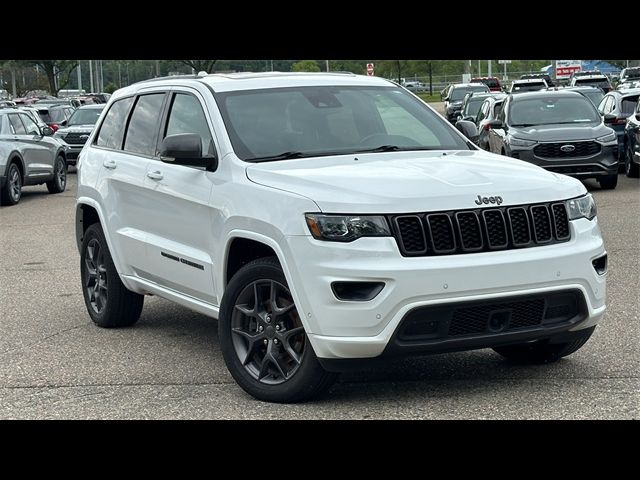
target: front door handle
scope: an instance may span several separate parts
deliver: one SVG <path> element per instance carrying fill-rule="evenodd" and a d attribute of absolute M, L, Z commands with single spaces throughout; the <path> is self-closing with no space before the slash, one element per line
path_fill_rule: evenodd
<path fill-rule="evenodd" d="M 111 169 L 115 169 L 117 166 L 116 162 L 113 160 L 106 160 L 103 162 L 103 166 L 106 168 Z"/>
<path fill-rule="evenodd" d="M 162 180 L 163 178 L 163 174 L 159 171 L 150 171 L 152 172 L 147 172 L 147 177 L 153 180 Z"/>

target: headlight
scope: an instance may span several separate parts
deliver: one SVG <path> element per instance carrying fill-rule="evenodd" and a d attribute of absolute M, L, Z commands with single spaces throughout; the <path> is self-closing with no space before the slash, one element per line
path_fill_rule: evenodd
<path fill-rule="evenodd" d="M 609 143 L 617 141 L 617 137 L 614 131 L 608 134 L 597 138 L 596 139 L 596 140 L 602 143 Z"/>
<path fill-rule="evenodd" d="M 573 220 L 581 218 L 585 218 L 591 220 L 597 216 L 597 209 L 596 204 L 591 194 L 584 195 L 585 196 L 569 200 L 565 202 L 568 212 L 569 220 Z"/>
<path fill-rule="evenodd" d="M 514 137 L 509 136 L 508 138 L 507 136 L 507 143 L 512 146 L 529 147 L 534 145 L 538 142 L 527 140 L 521 139 Z"/>
<path fill-rule="evenodd" d="M 305 216 L 307 224 L 314 238 L 321 240 L 344 242 L 350 242 L 361 237 L 370 237 L 391 236 L 390 230 L 386 219 L 382 216 L 342 215 L 306 214 Z"/>

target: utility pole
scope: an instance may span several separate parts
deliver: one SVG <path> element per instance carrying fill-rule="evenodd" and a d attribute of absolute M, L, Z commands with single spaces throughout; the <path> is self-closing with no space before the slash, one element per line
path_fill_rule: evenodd
<path fill-rule="evenodd" d="M 160 69 L 159 60 L 156 60 L 155 63 L 156 73 L 156 77 L 159 77 L 160 75 Z"/>
<path fill-rule="evenodd" d="M 491 77 L 492 75 L 492 61 L 490 60 L 488 60 L 488 75 L 486 76 Z"/>
<path fill-rule="evenodd" d="M 429 88 L 430 96 L 434 95 L 433 94 L 433 90 L 432 73 L 432 63 L 430 60 L 428 64 L 429 76 Z"/>
<path fill-rule="evenodd" d="M 118 62 L 118 88 L 122 88 L 121 67 L 121 64 L 119 60 Z"/>
<path fill-rule="evenodd" d="M 104 90 L 104 85 L 103 66 L 103 62 L 104 61 L 100 60 L 100 89 L 99 93 L 103 92 Z"/>
<path fill-rule="evenodd" d="M 326 66 L 326 72 L 327 72 L 331 71 L 329 69 L 329 60 L 325 60 Z"/>
<path fill-rule="evenodd" d="M 16 89 L 15 66 L 11 68 L 12 89 L 12 98 L 14 98 L 17 96 Z"/>
<path fill-rule="evenodd" d="M 91 93 L 95 93 L 94 86 L 93 75 L 93 71 L 92 60 L 89 60 L 89 65 L 90 83 L 90 91 Z"/>
<path fill-rule="evenodd" d="M 478 70 L 477 75 L 478 77 L 482 76 L 481 73 L 481 60 L 478 60 Z"/>
<path fill-rule="evenodd" d="M 275 71 L 274 70 L 273 64 L 273 60 L 270 60 L 271 72 Z"/>
<path fill-rule="evenodd" d="M 81 62 L 82 61 L 78 60 L 77 70 L 77 74 L 78 90 L 82 90 L 82 81 L 81 66 Z"/>

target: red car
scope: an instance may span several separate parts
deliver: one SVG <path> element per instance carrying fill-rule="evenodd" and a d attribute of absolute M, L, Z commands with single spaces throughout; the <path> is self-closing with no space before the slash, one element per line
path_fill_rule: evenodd
<path fill-rule="evenodd" d="M 494 92 L 502 92 L 502 87 L 498 78 L 494 77 L 475 77 L 470 80 L 471 83 L 483 83 L 489 87 L 490 91 Z"/>

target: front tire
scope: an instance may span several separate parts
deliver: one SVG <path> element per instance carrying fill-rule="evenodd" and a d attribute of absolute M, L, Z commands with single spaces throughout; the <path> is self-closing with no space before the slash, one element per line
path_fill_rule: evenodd
<path fill-rule="evenodd" d="M 639 165 L 633 162 L 633 157 L 634 153 L 630 143 L 627 144 L 625 159 L 625 173 L 627 177 L 632 178 L 638 178 L 640 175 L 640 170 Z"/>
<path fill-rule="evenodd" d="M 598 181 L 602 189 L 615 189 L 617 185 L 618 181 L 618 174 L 612 174 L 614 175 L 609 175 L 599 178 Z"/>
<path fill-rule="evenodd" d="M 572 333 L 570 338 L 565 343 L 549 343 L 549 341 L 511 345 L 493 348 L 494 351 L 511 361 L 518 363 L 538 364 L 554 362 L 577 351 L 588 341 L 595 329 L 595 326 Z"/>
<path fill-rule="evenodd" d="M 139 319 L 143 306 L 144 296 L 128 290 L 121 281 L 110 254 L 103 231 L 99 223 L 95 223 L 88 228 L 84 235 L 81 253 L 81 274 L 83 294 L 88 313 L 95 324 L 105 328 L 123 327 L 132 325 Z"/>
<path fill-rule="evenodd" d="M 49 193 L 53 194 L 60 193 L 64 192 L 66 185 L 66 178 L 67 168 L 66 163 L 63 157 L 60 154 L 56 159 L 54 166 L 54 178 L 46 183 L 47 188 Z"/>
<path fill-rule="evenodd" d="M 21 198 L 22 188 L 22 183 L 23 181 L 21 172 L 16 163 L 12 163 L 9 167 L 5 186 L 0 193 L 0 200 L 2 205 L 9 206 L 17 204 Z"/>
<path fill-rule="evenodd" d="M 259 400 L 282 403 L 290 403 L 304 401 L 319 394 L 330 386 L 338 376 L 334 373 L 326 372 L 319 363 L 303 327 L 280 264 L 275 257 L 256 259 L 242 267 L 229 282 L 222 301 L 218 326 L 221 349 L 227 367 L 236 382 L 248 393 Z"/>

